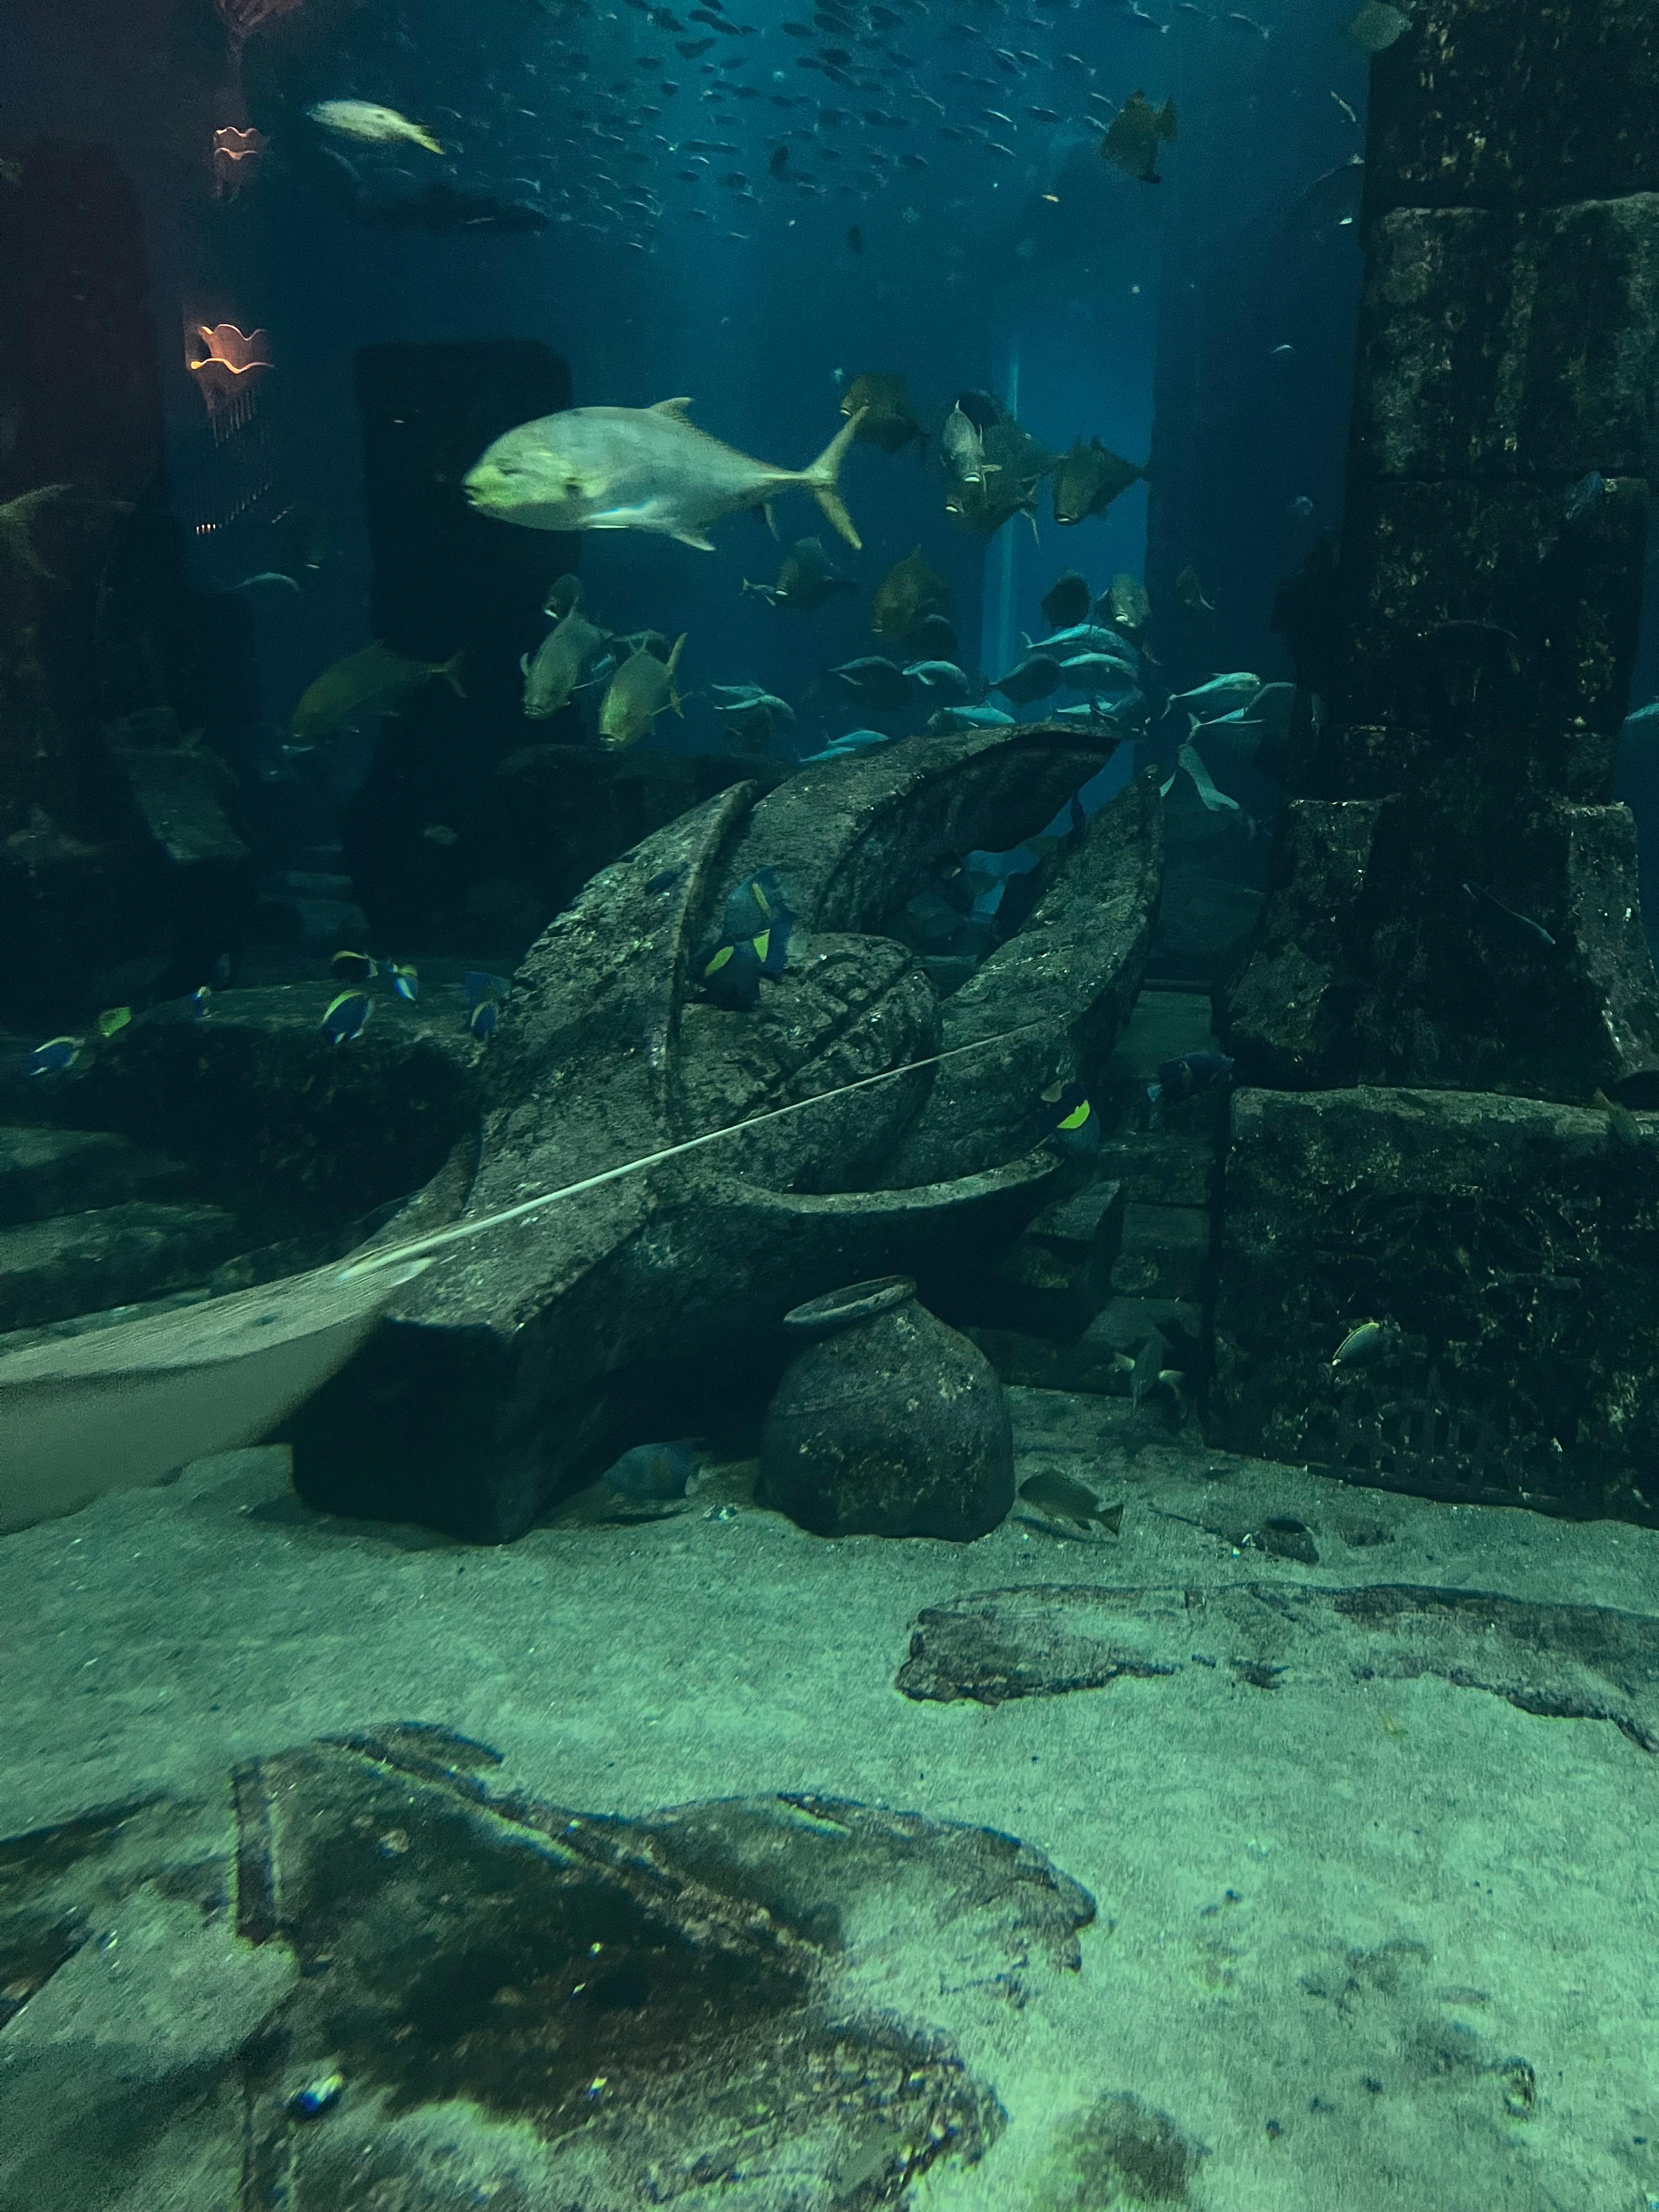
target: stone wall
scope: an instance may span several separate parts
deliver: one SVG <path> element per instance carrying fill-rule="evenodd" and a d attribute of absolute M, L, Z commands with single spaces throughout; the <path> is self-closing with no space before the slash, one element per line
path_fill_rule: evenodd
<path fill-rule="evenodd" d="M 1332 669 L 1291 769 L 1289 805 L 1258 939 L 1224 991 L 1222 1025 L 1244 1073 L 1296 1086 L 1364 1081 L 1493 1089 L 1580 1100 L 1659 1061 L 1659 998 L 1639 922 L 1631 821 L 1609 800 L 1640 616 L 1659 329 L 1659 125 L 1650 118 L 1656 60 L 1647 11 L 1629 1 L 1515 10 L 1484 0 L 1427 0 L 1407 33 L 1374 64 L 1364 218 L 1366 266 Z"/>

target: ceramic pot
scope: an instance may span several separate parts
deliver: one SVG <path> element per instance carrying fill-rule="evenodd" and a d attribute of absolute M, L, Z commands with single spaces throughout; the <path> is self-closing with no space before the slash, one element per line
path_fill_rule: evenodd
<path fill-rule="evenodd" d="M 1012 1428 L 1001 1383 L 979 1348 L 917 1304 L 914 1280 L 894 1276 L 857 1284 L 794 1308 L 783 1324 L 800 1346 L 769 1407 L 762 1437 L 762 1495 L 801 1526 L 818 1534 L 927 1535 L 965 1541 L 986 1534 L 1006 1516 L 1015 1498 Z"/>

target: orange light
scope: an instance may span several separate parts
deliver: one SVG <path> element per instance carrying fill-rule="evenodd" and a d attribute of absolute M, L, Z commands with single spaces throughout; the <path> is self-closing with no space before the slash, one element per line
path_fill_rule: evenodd
<path fill-rule="evenodd" d="M 255 128 L 242 130 L 227 127 L 216 130 L 212 149 L 215 155 L 235 162 L 256 157 L 266 150 L 270 141 Z"/>
<path fill-rule="evenodd" d="M 246 333 L 233 322 L 210 326 L 198 323 L 186 342 L 185 362 L 204 398 L 216 441 L 229 435 L 250 420 L 257 404 L 258 373 L 272 368 L 268 333 L 261 328 Z M 207 348 L 204 353 L 195 350 L 198 340 Z"/>
<path fill-rule="evenodd" d="M 262 328 L 246 334 L 234 323 L 222 323 L 215 326 L 198 325 L 198 335 L 209 348 L 206 356 L 189 359 L 188 364 L 194 372 L 217 366 L 237 376 L 274 366 L 268 351 L 269 334 Z"/>

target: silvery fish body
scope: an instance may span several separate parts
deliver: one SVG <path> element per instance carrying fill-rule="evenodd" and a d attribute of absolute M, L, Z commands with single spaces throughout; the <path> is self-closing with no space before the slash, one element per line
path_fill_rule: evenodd
<path fill-rule="evenodd" d="M 605 643 L 604 634 L 574 608 L 551 629 L 532 659 L 527 656 L 520 663 L 524 678 L 523 713 L 530 719 L 548 719 L 560 711 L 568 702 L 581 678 Z"/>
<path fill-rule="evenodd" d="M 975 485 L 981 482 L 985 471 L 982 433 L 958 405 L 953 408 L 941 432 L 941 448 L 946 465 L 960 483 Z"/>
<path fill-rule="evenodd" d="M 1259 677 L 1247 671 L 1220 673 L 1194 688 L 1171 696 L 1169 703 L 1171 707 L 1187 706 L 1195 702 L 1209 708 L 1223 701 L 1253 697 L 1262 687 Z"/>
<path fill-rule="evenodd" d="M 689 400 L 676 398 L 644 409 L 600 406 L 565 410 L 518 427 L 494 441 L 463 481 L 467 497 L 477 512 L 527 527 L 550 531 L 636 530 L 669 536 L 700 550 L 713 550 L 706 532 L 726 514 L 762 506 L 792 487 L 810 490 L 839 532 L 854 546 L 860 544 L 836 489 L 841 462 L 857 430 L 858 416 L 848 422 L 815 462 L 805 470 L 779 469 L 755 459 L 697 429 L 686 416 Z"/>
<path fill-rule="evenodd" d="M 384 105 L 349 100 L 337 100 L 316 102 L 307 112 L 309 118 L 327 132 L 367 143 L 380 144 L 412 143 L 438 155 L 445 152 L 442 144 L 424 127 Z"/>
<path fill-rule="evenodd" d="M 618 667 L 609 685 L 600 708 L 599 731 L 601 740 L 608 748 L 619 749 L 635 743 L 650 731 L 657 716 L 666 708 L 682 711 L 674 680 L 686 636 L 682 633 L 665 663 L 642 644 Z"/>
<path fill-rule="evenodd" d="M 1027 652 L 1049 652 L 1060 647 L 1072 647 L 1080 651 L 1109 653 L 1131 667 L 1139 665 L 1139 649 L 1116 631 L 1104 626 L 1085 622 L 1051 634 L 1048 637 L 1035 642 L 1027 638 Z"/>

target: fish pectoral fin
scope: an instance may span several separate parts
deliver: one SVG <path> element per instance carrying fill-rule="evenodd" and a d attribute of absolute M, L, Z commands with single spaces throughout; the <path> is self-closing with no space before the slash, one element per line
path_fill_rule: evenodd
<path fill-rule="evenodd" d="M 706 535 L 691 529 L 674 530 L 672 534 L 676 540 L 696 550 L 711 552 L 715 550 L 714 546 Z"/>
<path fill-rule="evenodd" d="M 769 498 L 763 502 L 763 510 L 768 528 L 775 540 L 779 540 L 780 535 L 775 514 L 774 502 Z"/>
<path fill-rule="evenodd" d="M 692 402 L 690 397 L 682 396 L 665 399 L 652 404 L 647 411 L 661 413 L 682 421 L 687 420 Z"/>

